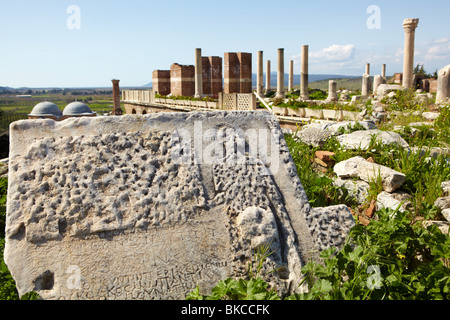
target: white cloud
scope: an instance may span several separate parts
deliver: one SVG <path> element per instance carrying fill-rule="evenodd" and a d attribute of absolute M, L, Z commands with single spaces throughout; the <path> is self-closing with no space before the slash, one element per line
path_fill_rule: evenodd
<path fill-rule="evenodd" d="M 338 62 L 347 61 L 353 58 L 355 51 L 355 46 L 352 44 L 346 45 L 342 45 L 334 44 L 329 47 L 321 50 L 322 51 L 311 52 L 309 56 L 311 60 L 316 61 Z"/>

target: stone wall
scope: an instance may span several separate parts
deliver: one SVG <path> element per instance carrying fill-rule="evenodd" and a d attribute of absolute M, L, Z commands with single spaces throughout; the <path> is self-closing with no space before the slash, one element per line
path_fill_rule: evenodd
<path fill-rule="evenodd" d="M 240 52 L 236 53 L 232 52 L 224 53 L 224 93 L 252 93 L 252 57 L 251 53 L 244 53 Z"/>

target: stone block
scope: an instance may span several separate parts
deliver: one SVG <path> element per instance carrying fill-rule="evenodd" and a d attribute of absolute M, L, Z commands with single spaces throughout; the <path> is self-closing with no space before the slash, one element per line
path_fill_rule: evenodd
<path fill-rule="evenodd" d="M 380 179 L 383 189 L 388 192 L 392 192 L 400 188 L 406 179 L 405 175 L 390 168 L 374 163 L 370 162 L 359 156 L 337 163 L 333 169 L 337 176 L 341 178 L 358 178 L 368 183 Z"/>
<path fill-rule="evenodd" d="M 11 125 L 6 232 L 5 261 L 16 283 L 20 295 L 34 290 L 44 299 L 131 299 L 135 300 L 182 299 L 198 285 L 202 294 L 208 294 L 220 279 L 245 277 L 255 251 L 263 245 L 270 247 L 272 253 L 264 263 L 262 273 L 265 280 L 282 296 L 306 290 L 305 285 L 299 286 L 302 279 L 301 269 L 308 260 L 317 260 L 317 250 L 341 243 L 353 221 L 347 210 L 311 210 L 276 117 L 264 112 L 214 112 L 165 113 L 116 117 L 72 118 L 59 122 L 51 120 L 20 120 Z M 269 272 L 278 268 L 284 272 Z"/>
<path fill-rule="evenodd" d="M 377 130 L 375 129 L 373 130 L 363 130 L 355 131 L 349 134 L 344 134 L 337 137 L 338 141 L 342 144 L 344 148 L 349 149 L 356 149 L 367 150 L 374 135 L 376 140 L 381 142 L 387 145 L 395 144 L 405 148 L 409 147 L 408 143 L 397 133 L 388 131 Z"/>

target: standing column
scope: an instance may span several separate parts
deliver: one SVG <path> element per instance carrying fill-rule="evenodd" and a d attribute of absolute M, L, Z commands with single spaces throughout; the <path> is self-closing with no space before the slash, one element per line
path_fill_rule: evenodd
<path fill-rule="evenodd" d="M 278 52 L 278 60 L 277 81 L 277 90 L 276 97 L 279 98 L 285 98 L 284 87 L 284 49 L 279 47 Z"/>
<path fill-rule="evenodd" d="M 120 105 L 120 91 L 119 84 L 120 80 L 113 79 L 112 81 L 113 85 L 113 108 L 112 115 L 122 115 L 122 111 Z"/>
<path fill-rule="evenodd" d="M 257 94 L 261 96 L 263 95 L 263 51 L 258 51 L 257 56 Z"/>
<path fill-rule="evenodd" d="M 382 70 L 381 75 L 384 79 L 386 76 L 386 64 L 382 64 Z"/>
<path fill-rule="evenodd" d="M 368 74 L 364 74 L 362 78 L 362 84 L 361 95 L 364 96 L 368 96 L 370 91 L 370 76 Z"/>
<path fill-rule="evenodd" d="M 329 80 L 329 87 L 327 101 L 336 101 L 338 100 L 337 91 L 337 84 L 335 80 Z"/>
<path fill-rule="evenodd" d="M 271 89 L 271 61 L 269 60 L 267 60 L 266 65 L 266 92 L 270 91 Z"/>
<path fill-rule="evenodd" d="M 201 98 L 203 95 L 203 86 L 202 71 L 203 73 L 202 66 L 202 55 L 201 50 L 202 49 L 199 48 L 195 49 L 195 92 L 194 97 L 197 98 Z"/>
<path fill-rule="evenodd" d="M 308 86 L 308 45 L 303 45 L 302 47 L 301 60 L 301 93 L 300 98 L 305 100 L 309 99 Z"/>
<path fill-rule="evenodd" d="M 292 60 L 290 60 L 289 75 L 289 79 L 288 88 L 289 92 L 293 90 L 293 86 L 294 86 L 293 82 L 294 78 L 294 61 Z"/>
<path fill-rule="evenodd" d="M 404 51 L 403 73 L 403 77 L 402 86 L 405 88 L 411 88 L 413 84 L 413 78 L 414 56 L 414 52 L 415 30 L 418 25 L 419 19 L 418 18 L 414 19 L 405 19 L 403 23 L 403 27 L 405 32 Z"/>
<path fill-rule="evenodd" d="M 365 70 L 365 74 L 371 75 L 370 74 L 370 63 L 367 63 L 366 66 Z"/>

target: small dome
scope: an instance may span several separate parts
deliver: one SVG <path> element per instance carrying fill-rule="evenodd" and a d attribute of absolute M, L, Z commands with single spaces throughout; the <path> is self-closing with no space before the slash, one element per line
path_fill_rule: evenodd
<path fill-rule="evenodd" d="M 72 102 L 65 107 L 63 111 L 63 115 L 66 116 L 89 115 L 92 115 L 94 112 L 85 104 L 81 102 Z"/>
<path fill-rule="evenodd" d="M 44 102 L 38 103 L 32 110 L 30 114 L 32 116 L 61 116 L 62 112 L 61 111 L 57 105 L 51 102 L 46 101 Z"/>

